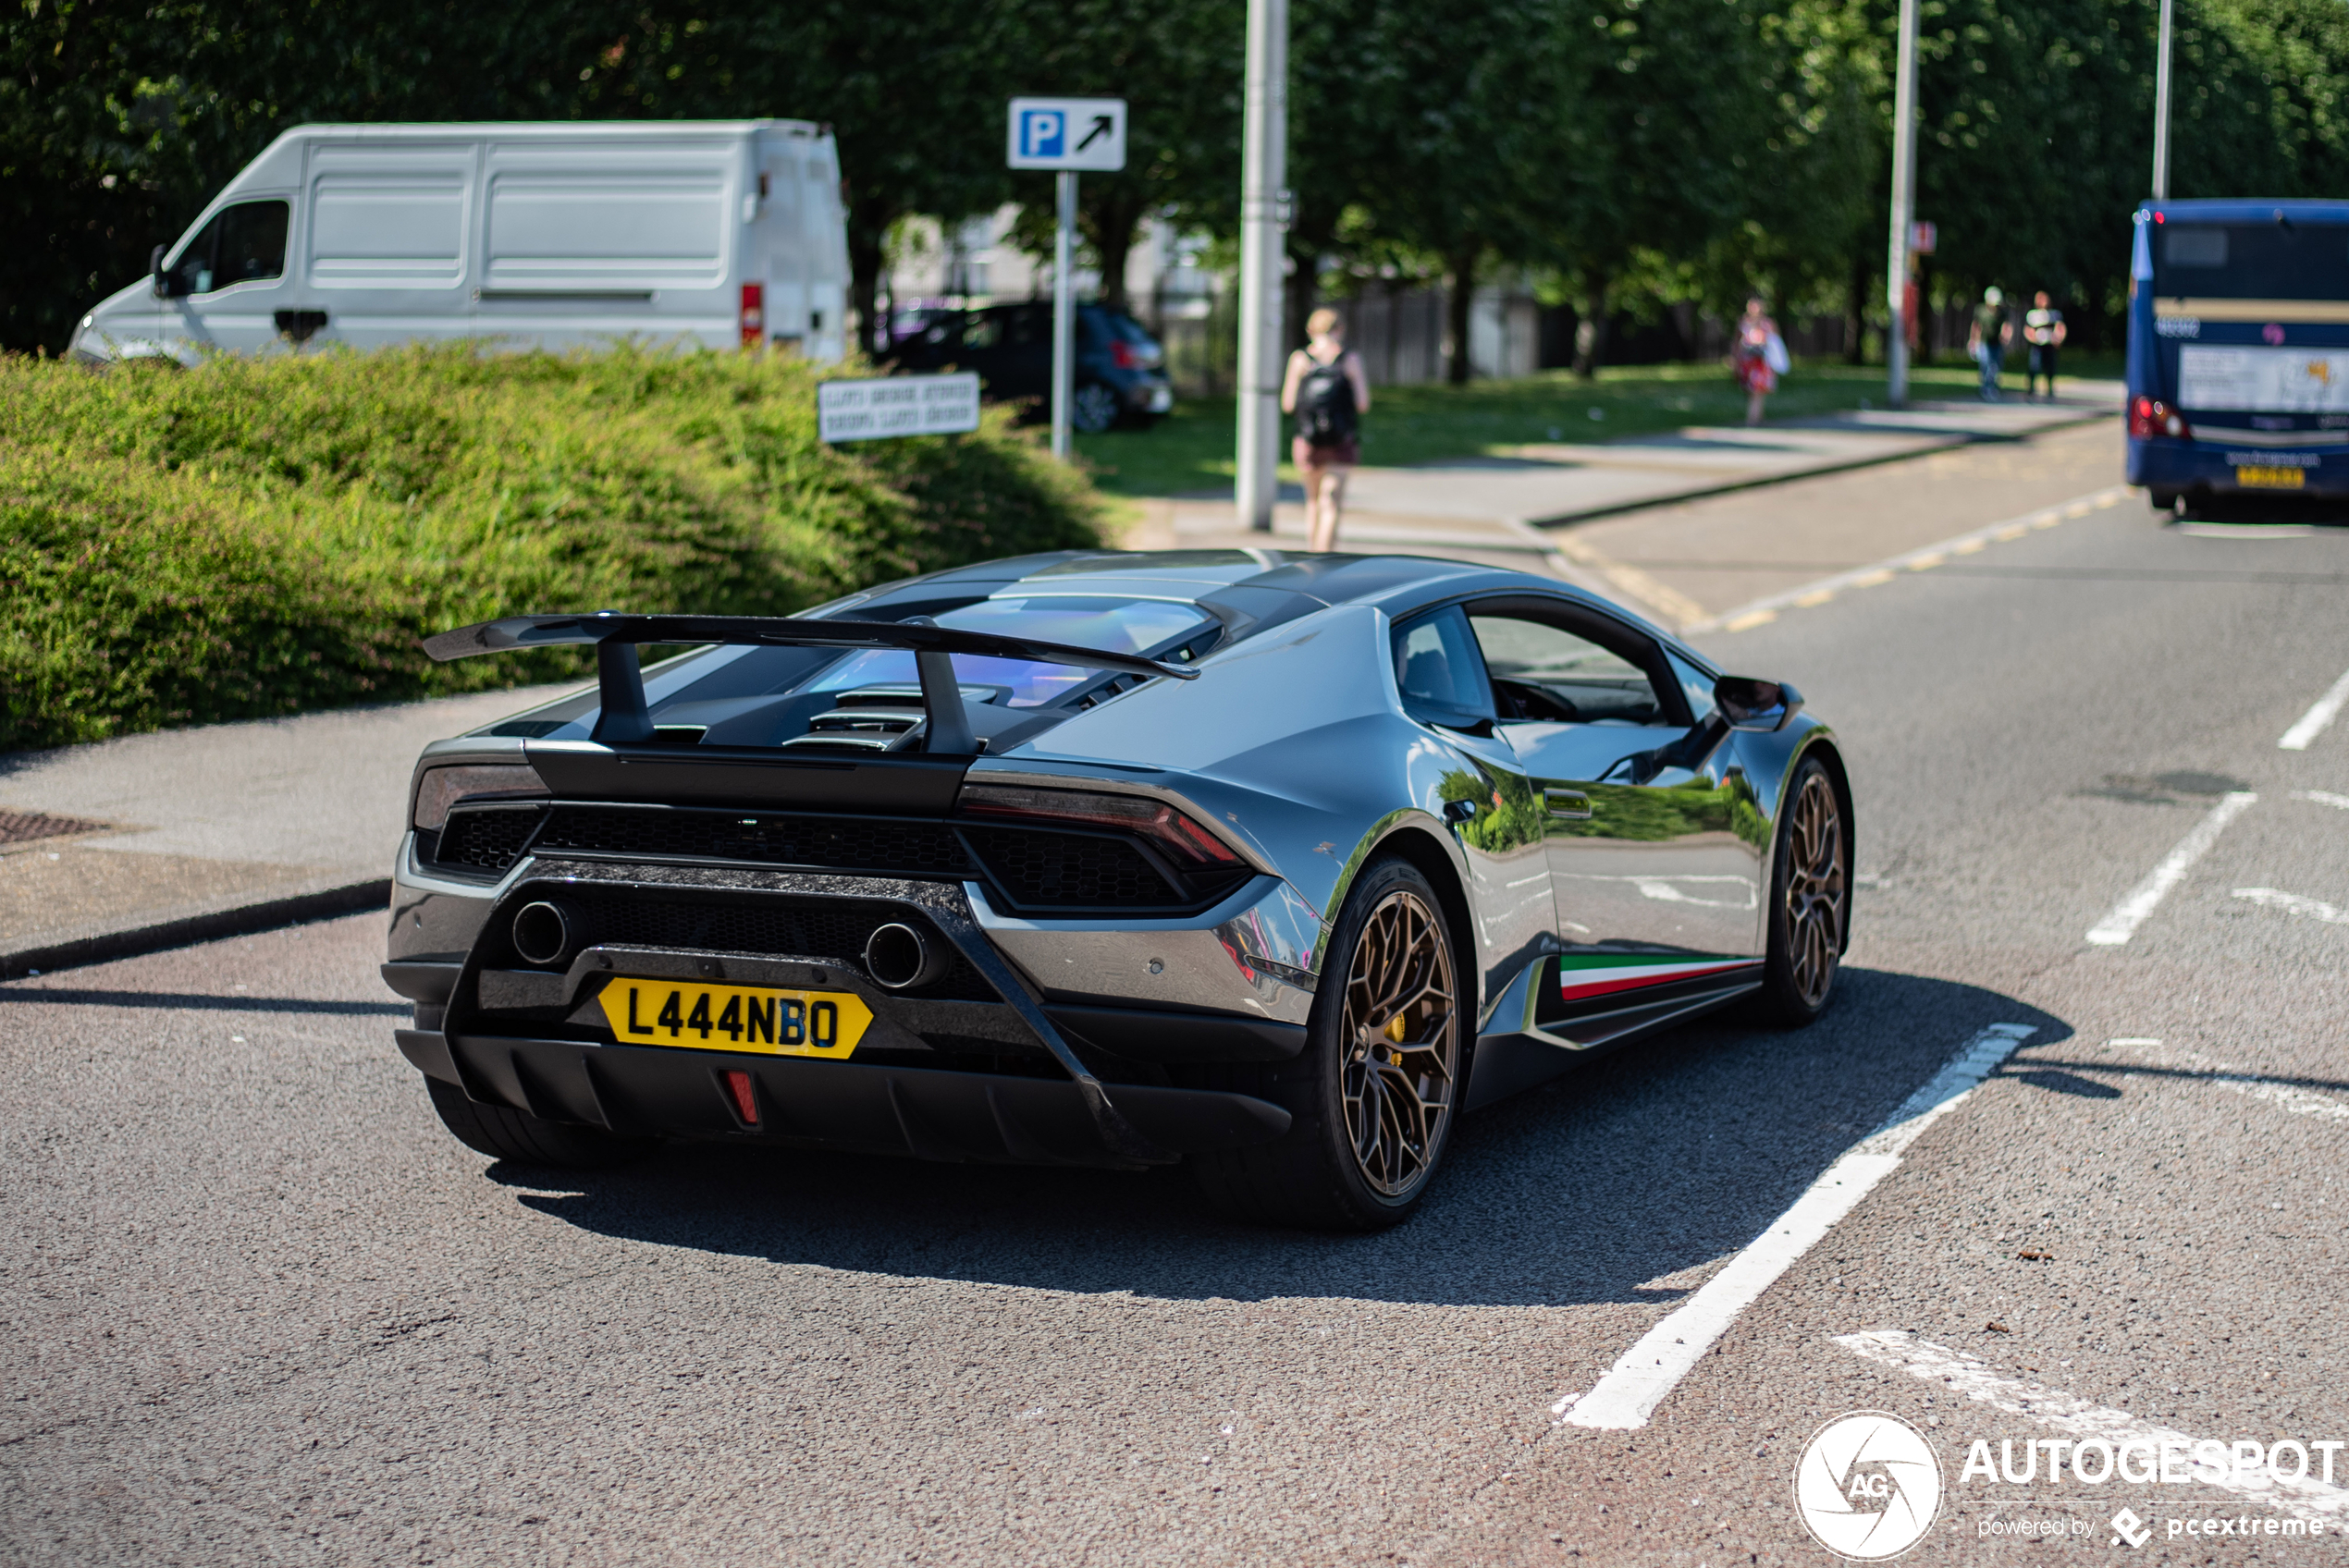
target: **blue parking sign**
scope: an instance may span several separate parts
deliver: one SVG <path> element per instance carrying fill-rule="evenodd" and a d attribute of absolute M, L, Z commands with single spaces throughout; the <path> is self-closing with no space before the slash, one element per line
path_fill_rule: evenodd
<path fill-rule="evenodd" d="M 1065 154 L 1065 115 L 1058 109 L 1030 109 L 1023 112 L 1021 118 L 1021 154 L 1032 158 L 1057 158 Z"/>
<path fill-rule="evenodd" d="M 1113 172 L 1125 168 L 1126 103 L 1117 99 L 1023 97 L 1011 99 L 1007 126 L 1007 165 L 1012 168 Z"/>

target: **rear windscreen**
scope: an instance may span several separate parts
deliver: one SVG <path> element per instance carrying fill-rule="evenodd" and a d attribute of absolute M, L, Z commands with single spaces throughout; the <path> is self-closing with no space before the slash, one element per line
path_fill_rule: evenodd
<path fill-rule="evenodd" d="M 2154 293 L 2160 296 L 2225 299 L 2349 300 L 2349 227 L 2315 224 L 2202 225 L 2171 222 L 2156 230 Z"/>
<path fill-rule="evenodd" d="M 1216 624 L 1213 618 L 1191 604 L 1092 596 L 1012 594 L 943 612 L 935 619 L 944 628 L 990 632 L 1114 653 L 1156 655 Z M 1007 706 L 1039 706 L 1093 678 L 1095 671 L 1081 667 L 955 654 L 953 664 L 960 680 L 1008 687 Z M 858 652 L 822 672 L 806 690 L 840 691 L 872 685 L 910 683 L 919 679 L 914 654 L 893 649 Z"/>

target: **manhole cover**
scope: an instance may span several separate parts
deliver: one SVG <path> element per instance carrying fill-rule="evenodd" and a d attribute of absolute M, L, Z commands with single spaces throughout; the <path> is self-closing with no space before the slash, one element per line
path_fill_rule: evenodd
<path fill-rule="evenodd" d="M 102 830 L 110 825 L 105 823 L 51 815 L 38 813 L 15 812 L 0 808 L 0 845 L 25 842 Z"/>

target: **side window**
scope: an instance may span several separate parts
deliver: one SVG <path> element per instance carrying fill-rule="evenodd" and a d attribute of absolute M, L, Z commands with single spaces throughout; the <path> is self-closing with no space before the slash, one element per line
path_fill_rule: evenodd
<path fill-rule="evenodd" d="M 1659 691 L 1644 664 L 1653 662 L 1654 647 L 1642 650 L 1623 640 L 1611 647 L 1552 623 L 1506 614 L 1483 613 L 1470 618 L 1491 676 L 1494 697 L 1503 717 L 1523 721 L 1654 725 L 1675 723 L 1679 704 Z"/>
<path fill-rule="evenodd" d="M 210 293 L 240 282 L 282 276 L 289 226 L 289 203 L 281 200 L 236 203 L 218 212 L 186 247 L 166 278 L 167 292 L 175 297 Z"/>
<path fill-rule="evenodd" d="M 1466 728 L 1495 717 L 1491 687 L 1465 615 L 1455 606 L 1398 626 L 1394 639 L 1396 680 L 1406 711 L 1423 721 Z"/>

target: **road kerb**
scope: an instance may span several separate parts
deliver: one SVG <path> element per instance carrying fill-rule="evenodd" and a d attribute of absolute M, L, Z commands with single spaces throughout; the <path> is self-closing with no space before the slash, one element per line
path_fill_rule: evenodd
<path fill-rule="evenodd" d="M 390 892 L 390 878 L 378 876 L 256 900 L 238 901 L 215 909 L 0 951 L 0 980 L 48 973 L 387 907 Z"/>

